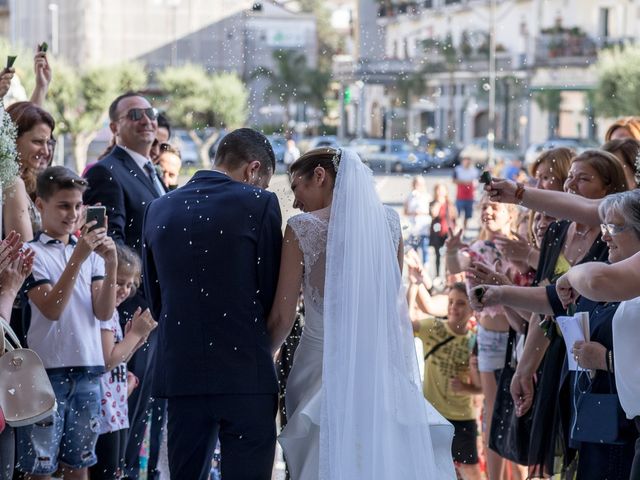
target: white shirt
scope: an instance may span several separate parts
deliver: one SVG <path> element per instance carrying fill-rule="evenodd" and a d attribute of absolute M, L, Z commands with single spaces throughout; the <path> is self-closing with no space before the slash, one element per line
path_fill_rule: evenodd
<path fill-rule="evenodd" d="M 480 175 L 480 171 L 474 166 L 470 166 L 469 168 L 465 168 L 461 165 L 457 165 L 454 170 L 455 174 L 454 178 L 460 181 L 465 182 L 472 182 L 477 179 L 478 179 Z"/>
<path fill-rule="evenodd" d="M 613 318 L 612 328 L 613 332 L 613 347 L 615 379 L 619 398 L 626 415 L 630 419 L 640 415 L 640 369 L 638 365 L 638 347 L 640 343 L 640 296 L 632 300 L 621 302 Z"/>
<path fill-rule="evenodd" d="M 152 161 L 150 159 L 122 145 L 117 145 L 121 148 L 127 152 L 143 172 L 148 175 L 144 167 L 147 163 Z"/>
<path fill-rule="evenodd" d="M 430 198 L 428 193 L 416 190 L 412 190 L 405 203 L 408 214 L 416 214 L 414 215 L 409 215 L 408 218 L 411 228 L 409 233 L 414 236 L 429 235 L 429 231 L 431 223 L 431 218 L 429 214 L 429 210 Z M 424 213 L 415 213 L 420 211 Z"/>
<path fill-rule="evenodd" d="M 49 320 L 30 299 L 31 321 L 27 336 L 28 345 L 40 356 L 46 369 L 77 367 L 104 367 L 100 328 L 100 322 L 94 315 L 91 291 L 92 282 L 103 279 L 105 274 L 104 261 L 94 251 L 82 264 L 69 301 L 57 321 Z M 42 232 L 28 245 L 36 254 L 31 275 L 26 284 L 27 292 L 45 283 L 55 285 L 61 276 L 75 248 L 76 239 L 72 236 L 67 246 Z"/>

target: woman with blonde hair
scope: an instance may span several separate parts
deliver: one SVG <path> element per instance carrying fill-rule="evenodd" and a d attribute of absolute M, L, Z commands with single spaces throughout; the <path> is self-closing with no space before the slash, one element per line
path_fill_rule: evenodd
<path fill-rule="evenodd" d="M 628 117 L 623 117 L 617 120 L 610 126 L 605 135 L 605 142 L 618 139 L 629 138 L 640 140 L 640 117 L 634 116 L 630 116 Z"/>

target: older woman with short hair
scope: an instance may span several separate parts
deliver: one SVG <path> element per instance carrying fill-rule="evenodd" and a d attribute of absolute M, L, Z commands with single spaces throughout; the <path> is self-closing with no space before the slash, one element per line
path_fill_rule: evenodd
<path fill-rule="evenodd" d="M 640 341 L 640 328 L 628 328 L 619 334 L 620 325 L 616 321 L 624 307 L 617 302 L 598 301 L 583 295 L 576 299 L 576 311 L 589 313 L 590 325 L 590 342 L 575 342 L 571 351 L 579 366 L 596 372 L 590 387 L 591 392 L 597 394 L 617 393 L 623 406 L 631 404 L 640 404 L 640 376 L 637 372 L 636 361 L 637 346 Z M 570 440 L 570 444 L 579 451 L 577 479 L 628 479 L 633 457 L 633 443 L 637 436 L 630 421 L 620 423 L 619 430 L 622 443 L 617 445 L 592 442 L 578 442 L 573 438 L 575 431 L 572 427 L 581 398 L 579 390 L 585 390 L 589 382 L 584 375 L 576 379 L 566 369 L 566 363 L 562 376 L 561 391 L 571 390 L 571 395 L 560 395 L 557 400 L 561 405 L 560 410 L 572 413 L 563 420 L 566 435 Z M 640 191 L 634 190 L 604 197 L 599 208 L 601 220 L 602 237 L 609 247 L 609 262 L 613 264 L 626 260 L 640 251 Z M 475 302 L 475 308 L 504 304 L 544 314 L 567 315 L 554 286 L 530 288 L 503 286 L 483 286 L 484 293 L 481 300 Z M 617 422 L 617 418 L 597 418 L 593 422 Z M 622 362 L 614 361 L 621 354 L 630 356 Z M 574 384 L 579 388 L 572 392 Z M 516 405 L 521 399 L 514 398 Z"/>

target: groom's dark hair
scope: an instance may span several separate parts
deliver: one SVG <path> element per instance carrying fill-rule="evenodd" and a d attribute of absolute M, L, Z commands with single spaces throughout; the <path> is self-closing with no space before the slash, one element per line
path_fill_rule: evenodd
<path fill-rule="evenodd" d="M 260 172 L 267 173 L 270 168 L 273 173 L 275 170 L 275 155 L 272 147 L 269 141 L 264 135 L 257 131 L 250 128 L 241 128 L 233 131 L 224 136 L 217 149 L 214 163 L 216 166 L 227 165 L 234 169 L 245 163 L 256 161 L 260 162 Z"/>

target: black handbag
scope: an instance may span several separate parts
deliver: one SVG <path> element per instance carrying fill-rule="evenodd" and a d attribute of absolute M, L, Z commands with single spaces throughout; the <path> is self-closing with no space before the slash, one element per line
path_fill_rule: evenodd
<path fill-rule="evenodd" d="M 580 442 L 619 445 L 629 443 L 629 437 L 626 433 L 626 417 L 619 401 L 618 395 L 614 393 L 610 374 L 609 379 L 610 393 L 591 393 L 592 381 L 587 371 L 577 371 L 575 375 L 574 390 L 574 400 L 575 416 L 571 431 L 571 435 L 573 439 Z M 584 391 L 578 389 L 581 376 L 588 379 L 588 385 Z"/>
<path fill-rule="evenodd" d="M 515 372 L 515 364 L 512 353 L 516 338 L 516 331 L 510 328 L 509 333 L 505 363 L 499 378 L 489 437 L 489 448 L 497 453 L 502 457 L 521 465 L 529 466 L 529 445 L 532 426 L 533 409 L 530 409 L 523 417 L 516 417 L 515 406 L 510 391 L 511 382 Z"/>

